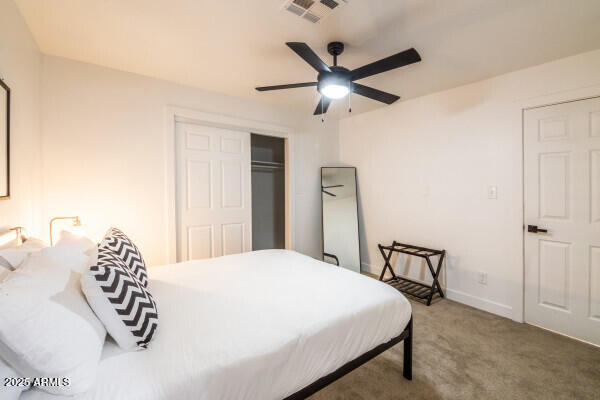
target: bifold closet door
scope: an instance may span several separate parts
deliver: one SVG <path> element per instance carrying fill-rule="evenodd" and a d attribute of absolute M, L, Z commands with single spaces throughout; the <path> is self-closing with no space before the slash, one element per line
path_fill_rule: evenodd
<path fill-rule="evenodd" d="M 250 133 L 192 124 L 177 122 L 176 129 L 177 255 L 178 261 L 208 258 L 244 252 L 252 249 L 252 229 L 250 157 Z"/>

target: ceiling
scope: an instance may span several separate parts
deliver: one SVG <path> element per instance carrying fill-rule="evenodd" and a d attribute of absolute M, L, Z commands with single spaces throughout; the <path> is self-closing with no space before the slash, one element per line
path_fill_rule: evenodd
<path fill-rule="evenodd" d="M 415 46 L 423 58 L 422 62 L 365 79 L 359 82 L 400 96 L 407 99 L 587 51 L 600 48 L 600 0 L 352 0 L 319 24 L 312 24 L 282 9 L 282 0 L 15 0 L 42 52 L 267 103 L 289 107 L 311 115 L 318 101 L 315 87 L 258 93 L 254 86 L 312 81 L 316 80 L 316 72 L 285 45 L 286 41 L 307 42 L 326 63 L 333 63 L 326 50 L 327 42 L 337 40 L 347 45 L 338 63 L 351 69 Z M 351 97 L 353 114 L 387 106 L 355 95 Z M 347 100 L 334 102 L 328 115 L 347 116 Z"/>

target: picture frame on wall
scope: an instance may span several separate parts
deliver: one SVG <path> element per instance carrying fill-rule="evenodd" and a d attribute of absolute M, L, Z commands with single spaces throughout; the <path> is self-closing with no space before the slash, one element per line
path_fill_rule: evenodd
<path fill-rule="evenodd" d="M 10 89 L 2 79 L 0 79 L 0 200 L 10 198 Z"/>

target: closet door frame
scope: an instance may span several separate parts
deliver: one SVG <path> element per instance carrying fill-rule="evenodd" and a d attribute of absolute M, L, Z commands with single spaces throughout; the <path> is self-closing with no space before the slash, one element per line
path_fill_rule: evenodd
<path fill-rule="evenodd" d="M 294 143 L 293 130 L 283 126 L 229 116 L 214 114 L 196 110 L 172 106 L 166 106 L 165 111 L 164 142 L 165 154 L 165 174 L 166 179 L 165 196 L 166 208 L 165 212 L 167 240 L 165 244 L 167 257 L 167 263 L 172 264 L 177 262 L 177 234 L 176 191 L 176 148 L 175 144 L 176 132 L 176 122 L 184 122 L 252 133 L 283 138 L 285 149 L 285 249 L 294 249 L 293 223 L 294 219 L 294 206 L 293 202 L 295 197 L 293 179 L 293 149 Z"/>

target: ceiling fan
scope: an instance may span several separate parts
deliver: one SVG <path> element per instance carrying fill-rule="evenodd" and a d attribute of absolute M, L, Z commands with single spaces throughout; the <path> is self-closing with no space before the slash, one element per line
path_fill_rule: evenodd
<path fill-rule="evenodd" d="M 257 91 L 264 91 L 316 86 L 321 98 L 313 114 L 318 115 L 326 113 L 332 100 L 343 98 L 351 92 L 391 105 L 401 97 L 359 84 L 354 81 L 397 68 L 421 61 L 419 53 L 413 48 L 404 51 L 353 70 L 337 65 L 337 57 L 344 52 L 344 44 L 340 42 L 332 42 L 327 45 L 328 53 L 333 56 L 333 66 L 327 66 L 306 43 L 298 42 L 287 42 L 286 44 L 318 72 L 317 82 L 310 82 L 260 87 L 256 87 Z"/>

